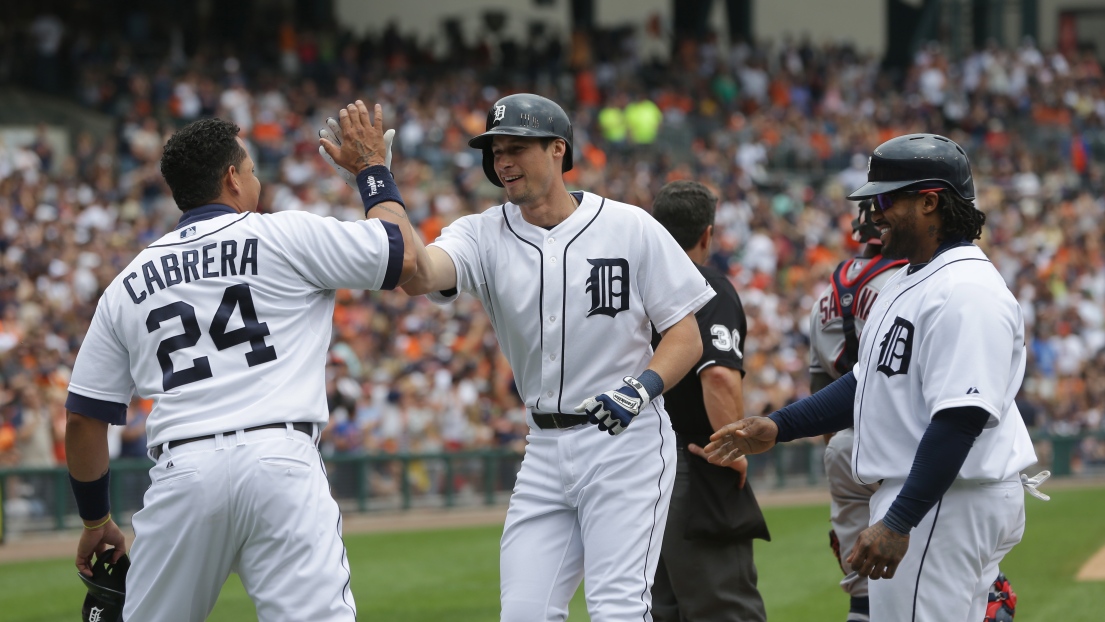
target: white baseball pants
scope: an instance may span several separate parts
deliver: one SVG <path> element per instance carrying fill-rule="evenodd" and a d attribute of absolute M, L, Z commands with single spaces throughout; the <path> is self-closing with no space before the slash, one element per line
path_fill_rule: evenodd
<path fill-rule="evenodd" d="M 644 411 L 620 434 L 612 437 L 591 424 L 563 430 L 532 430 L 510 504 L 501 543 L 501 622 L 564 621 L 567 617 L 569 602 L 583 578 L 588 609 L 592 622 L 651 622 L 651 589 L 658 563 L 676 469 L 675 439 L 668 417 L 653 407 Z"/>
<path fill-rule="evenodd" d="M 941 500 L 911 533 L 908 550 L 892 579 L 870 580 L 869 587 L 872 620 L 880 622 L 976 622 L 983 619 L 989 588 L 997 574 L 1000 561 L 1022 538 L 1025 527 L 1024 494 L 1020 481 L 988 482 L 957 480 Z M 882 518 L 904 485 L 904 480 L 886 480 L 872 498 L 871 513 L 873 524 Z"/>
<path fill-rule="evenodd" d="M 322 621 L 353 622 L 356 611 L 350 587 L 349 568 L 341 535 L 341 518 L 313 439 L 290 428 L 234 432 L 174 447 L 161 455 L 151 470 L 152 484 L 144 496 L 144 508 L 133 516 L 134 538 L 123 619 L 132 622 L 198 622 L 207 619 L 230 572 L 237 572 L 255 605 L 258 619 L 264 622 Z"/>

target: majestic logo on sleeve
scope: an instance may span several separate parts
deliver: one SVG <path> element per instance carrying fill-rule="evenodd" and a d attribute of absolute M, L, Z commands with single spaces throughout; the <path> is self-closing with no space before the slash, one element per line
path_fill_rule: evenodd
<path fill-rule="evenodd" d="M 589 317 L 596 314 L 606 315 L 612 317 L 629 308 L 629 268 L 627 260 L 619 258 L 609 259 L 587 259 L 592 266 L 585 291 L 591 293 L 591 307 L 587 315 Z"/>
<path fill-rule="evenodd" d="M 896 317 L 894 323 L 884 336 L 881 342 L 877 370 L 889 377 L 898 374 L 907 374 L 912 354 L 914 326 L 906 320 L 900 317 Z"/>

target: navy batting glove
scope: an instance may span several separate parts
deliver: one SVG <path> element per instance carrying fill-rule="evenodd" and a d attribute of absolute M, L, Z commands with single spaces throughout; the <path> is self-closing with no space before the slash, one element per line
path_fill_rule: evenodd
<path fill-rule="evenodd" d="M 575 412 L 588 415 L 589 422 L 597 425 L 600 429 L 614 435 L 620 434 L 651 400 L 643 384 L 635 378 L 628 376 L 622 379 L 627 385 L 587 399 L 575 408 Z"/>

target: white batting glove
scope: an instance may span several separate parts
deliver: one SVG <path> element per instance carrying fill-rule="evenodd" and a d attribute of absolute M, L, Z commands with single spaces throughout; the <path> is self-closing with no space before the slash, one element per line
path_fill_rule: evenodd
<path fill-rule="evenodd" d="M 1030 478 L 1025 473 L 1020 475 L 1021 482 L 1027 492 L 1033 496 L 1044 501 L 1050 500 L 1050 496 L 1037 490 L 1037 487 L 1043 484 L 1046 480 L 1050 478 L 1051 474 L 1049 470 L 1040 471 L 1036 476 Z"/>
<path fill-rule="evenodd" d="M 320 144 L 319 149 L 320 156 L 329 164 L 348 186 L 356 192 L 359 192 L 356 181 L 356 175 L 337 164 Z M 328 140 L 340 148 L 342 143 L 341 131 L 338 122 L 332 116 L 326 119 L 326 126 L 319 131 L 319 137 Z M 390 170 L 392 159 L 392 145 L 395 134 L 395 129 L 389 129 L 382 134 L 386 149 L 384 166 Z"/>

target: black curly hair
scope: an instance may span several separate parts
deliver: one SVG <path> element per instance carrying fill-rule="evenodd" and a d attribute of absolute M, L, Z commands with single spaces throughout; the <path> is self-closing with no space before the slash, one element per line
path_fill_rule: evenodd
<path fill-rule="evenodd" d="M 941 216 L 942 224 L 942 241 L 950 241 L 960 239 L 971 241 L 980 239 L 982 228 L 986 221 L 986 215 L 975 207 L 971 201 L 962 198 L 952 191 L 939 193 L 938 210 Z"/>
<path fill-rule="evenodd" d="M 681 180 L 668 183 L 657 194 L 653 202 L 652 212 L 655 219 L 664 226 L 684 250 L 694 247 L 708 227 L 714 224 L 716 210 L 717 198 L 707 187 L 697 182 Z"/>
<path fill-rule="evenodd" d="M 222 180 L 229 166 L 239 167 L 247 154 L 236 139 L 240 130 L 237 125 L 217 118 L 210 118 L 192 122 L 176 132 L 165 145 L 160 163 L 161 172 L 166 181 L 179 208 L 184 211 L 212 202 L 221 194 Z"/>

